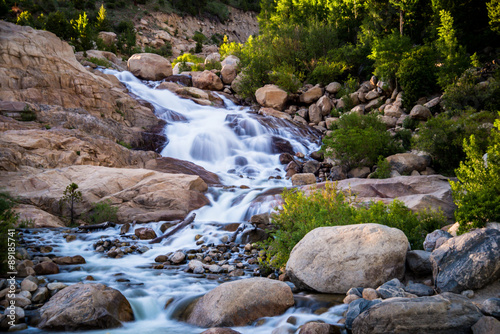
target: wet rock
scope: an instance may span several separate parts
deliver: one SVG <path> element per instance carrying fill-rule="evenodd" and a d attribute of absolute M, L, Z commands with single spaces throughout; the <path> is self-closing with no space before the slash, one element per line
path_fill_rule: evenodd
<path fill-rule="evenodd" d="M 496 280 L 500 277 L 500 246 L 500 231 L 495 229 L 490 229 L 482 228 L 450 239 L 439 248 L 433 251 L 430 259 L 433 267 L 433 276 L 436 287 L 438 291 L 442 292 L 446 291 L 458 293 L 464 290 L 473 289 L 471 290 L 479 289 Z"/>
<path fill-rule="evenodd" d="M 403 278 L 405 267 L 405 259 L 408 246 L 408 240 L 402 231 L 379 224 L 360 224 L 356 225 L 325 227 L 317 228 L 307 234 L 294 248 L 287 263 L 286 271 L 294 284 L 299 288 L 326 293 L 345 293 L 353 286 L 374 288 L 392 278 Z M 310 261 L 313 257 L 316 261 Z"/>
<path fill-rule="evenodd" d="M 67 331 L 80 330 L 104 329 L 120 327 L 122 322 L 134 320 L 134 316 L 130 305 L 126 298 L 117 290 L 107 287 L 102 284 L 86 284 L 78 283 L 60 291 L 49 300 L 40 310 L 40 315 L 41 319 L 38 328 L 45 330 L 63 330 Z"/>
<path fill-rule="evenodd" d="M 315 174 L 319 171 L 320 165 L 319 161 L 311 160 L 306 162 L 303 165 L 303 173 L 310 173 Z"/>
<path fill-rule="evenodd" d="M 81 256 L 79 255 L 75 255 L 77 256 L 68 256 L 56 258 L 53 259 L 53 263 L 54 262 L 59 265 L 69 265 L 80 264 L 84 264 L 86 263 L 85 259 Z"/>
<path fill-rule="evenodd" d="M 376 290 L 380 296 L 384 299 L 396 297 L 406 297 L 406 293 L 404 289 L 404 285 L 397 279 L 393 279 L 383 284 L 379 287 Z"/>
<path fill-rule="evenodd" d="M 283 313 L 294 304 L 293 295 L 290 288 L 286 283 L 263 278 L 251 278 L 222 284 L 198 300 L 194 302 L 192 311 L 187 318 L 187 322 L 194 325 L 202 327 L 225 326 L 241 326 L 246 325 L 259 318 L 269 316 L 275 316 Z"/>
<path fill-rule="evenodd" d="M 299 333 L 302 334 L 341 334 L 341 330 L 339 326 L 335 326 L 330 324 L 317 322 L 308 322 L 302 326 Z"/>
<path fill-rule="evenodd" d="M 35 266 L 31 260 L 22 260 L 16 267 L 16 269 L 18 273 L 18 276 L 23 277 L 29 276 L 31 275 L 35 275 L 36 273 L 33 267 Z"/>
<path fill-rule="evenodd" d="M 172 75 L 172 67 L 169 61 L 165 58 L 161 56 L 156 54 L 146 53 L 138 53 L 140 54 L 135 54 L 130 57 L 127 63 L 127 69 L 138 78 L 146 80 L 158 81 Z"/>
<path fill-rule="evenodd" d="M 485 314 L 496 318 L 500 318 L 500 298 L 489 298 L 482 302 L 480 306 L 481 311 Z"/>
<path fill-rule="evenodd" d="M 484 316 L 483 317 L 479 319 L 477 323 L 476 323 L 471 327 L 472 331 L 473 334 L 496 334 L 500 333 L 500 321 L 492 317 Z"/>
<path fill-rule="evenodd" d="M 32 302 L 35 303 L 44 303 L 49 297 L 49 292 L 48 288 L 44 287 L 39 287 L 34 293 L 32 297 Z"/>
<path fill-rule="evenodd" d="M 287 153 L 293 155 L 294 153 L 291 143 L 287 140 L 280 137 L 274 136 L 271 139 L 271 149 L 273 154 Z"/>
<path fill-rule="evenodd" d="M 381 300 L 372 300 L 372 301 L 364 299 L 359 299 L 352 301 L 349 305 L 349 307 L 345 316 L 346 319 L 345 324 L 347 329 L 351 329 L 354 321 L 361 313 L 365 311 L 371 307 L 380 303 L 381 303 Z"/>
<path fill-rule="evenodd" d="M 448 238 L 448 239 L 453 237 L 451 234 L 443 230 L 438 229 L 428 234 L 427 235 L 423 244 L 424 248 L 424 250 L 428 252 L 432 252 L 436 247 L 436 243 L 438 239 L 443 238 Z"/>
<path fill-rule="evenodd" d="M 442 293 L 444 294 L 429 297 L 407 298 L 395 298 L 387 300 L 371 307 L 356 318 L 352 325 L 352 334 L 370 333 L 374 334 L 399 333 L 415 333 L 438 334 L 448 333 L 449 334 L 470 333 L 470 327 L 478 321 L 482 316 L 478 308 L 466 298 L 452 293 Z"/>
<path fill-rule="evenodd" d="M 68 285 L 65 284 L 60 282 L 54 282 L 47 284 L 47 288 L 51 291 L 56 291 L 61 290 L 67 287 Z"/>
<path fill-rule="evenodd" d="M 131 226 L 130 223 L 127 223 L 123 224 L 120 228 L 120 235 L 124 235 L 124 234 L 128 233 L 128 230 L 129 232 Z"/>
<path fill-rule="evenodd" d="M 211 328 L 206 330 L 199 334 L 240 334 L 240 332 L 238 332 L 232 329 L 228 328 L 218 327 L 214 327 L 216 328 Z"/>
<path fill-rule="evenodd" d="M 279 155 L 280 164 L 286 165 L 293 161 L 293 156 L 291 154 L 287 153 L 283 153 Z"/>
<path fill-rule="evenodd" d="M 175 252 L 170 259 L 170 261 L 174 264 L 179 264 L 185 261 L 186 255 L 182 252 Z"/>
<path fill-rule="evenodd" d="M 412 251 L 407 251 L 406 262 L 408 269 L 417 275 L 424 276 L 432 274 L 432 265 L 430 261 L 430 257 L 431 253 L 427 251 L 417 250 Z"/>
<path fill-rule="evenodd" d="M 134 233 L 139 239 L 144 240 L 148 240 L 156 238 L 157 236 L 154 230 L 150 228 L 143 227 L 141 228 L 137 228 Z"/>
<path fill-rule="evenodd" d="M 205 272 L 203 263 L 201 261 L 195 260 L 190 260 L 188 264 L 188 270 L 192 271 L 195 274 L 202 274 Z"/>
<path fill-rule="evenodd" d="M 22 296 L 19 294 L 15 294 L 13 298 L 10 298 L 9 295 L 7 296 L 6 301 L 10 303 L 7 305 L 9 305 L 13 302 L 17 307 L 24 308 L 32 303 L 30 299 L 27 298 Z"/>
<path fill-rule="evenodd" d="M 405 288 L 403 289 L 408 293 L 413 294 L 420 297 L 425 296 L 430 296 L 434 295 L 434 289 L 424 284 L 418 283 L 409 282 Z"/>
<path fill-rule="evenodd" d="M 33 268 L 37 275 L 46 275 L 55 274 L 59 273 L 59 268 L 57 264 L 53 262 L 42 262 L 34 266 L 34 268 Z"/>
<path fill-rule="evenodd" d="M 41 247 L 40 248 L 40 252 L 43 253 L 48 253 L 52 252 L 53 248 L 54 247 L 48 246 L 43 246 Z"/>
<path fill-rule="evenodd" d="M 32 292 L 38 289 L 38 280 L 36 277 L 32 276 L 27 276 L 21 283 L 21 290 L 26 291 Z"/>
<path fill-rule="evenodd" d="M 244 243 L 253 243 L 263 241 L 268 239 L 269 238 L 269 234 L 265 231 L 259 228 L 254 228 L 256 229 L 248 229 L 243 232 L 241 236 L 241 242 Z"/>
<path fill-rule="evenodd" d="M 165 255 L 158 255 L 154 260 L 155 262 L 160 263 L 166 262 L 168 259 L 169 258 Z"/>

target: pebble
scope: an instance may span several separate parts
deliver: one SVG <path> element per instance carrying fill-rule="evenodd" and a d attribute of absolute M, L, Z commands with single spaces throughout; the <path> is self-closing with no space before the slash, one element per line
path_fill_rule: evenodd
<path fill-rule="evenodd" d="M 59 290 L 66 288 L 67 286 L 66 284 L 59 282 L 55 282 L 47 284 L 47 287 L 50 291 Z"/>

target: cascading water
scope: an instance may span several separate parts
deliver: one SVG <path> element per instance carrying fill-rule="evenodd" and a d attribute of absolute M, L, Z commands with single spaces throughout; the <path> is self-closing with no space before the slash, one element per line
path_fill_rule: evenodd
<path fill-rule="evenodd" d="M 270 188 L 291 186 L 280 163 L 276 142 L 289 142 L 295 152 L 307 153 L 318 148 L 309 130 L 295 126 L 291 122 L 252 114 L 248 108 L 241 108 L 222 96 L 226 108 L 203 106 L 179 97 L 167 90 L 154 89 L 159 83 L 143 83 L 130 73 L 105 70 L 125 84 L 131 93 L 151 103 L 155 108 L 157 116 L 167 121 L 165 132 L 169 142 L 160 154 L 164 156 L 190 161 L 218 174 L 224 187 L 212 187 L 208 194 L 211 204 L 198 210 L 195 222 L 161 244 L 150 245 L 145 241 L 138 241 L 138 246 L 145 245 L 152 248 L 142 254 L 130 254 L 122 258 L 111 259 L 95 251 L 92 245 L 99 240 L 110 240 L 119 238 L 119 228 L 112 228 L 87 234 L 80 234 L 77 240 L 70 243 L 65 242 L 61 233 L 43 229 L 23 236 L 28 243 L 54 246 L 53 254 L 61 256 L 82 255 L 88 262 L 75 269 L 64 269 L 60 274 L 50 275 L 50 279 L 68 283 L 80 282 L 90 275 L 97 281 L 121 291 L 132 305 L 136 320 L 119 329 L 91 332 L 104 333 L 199 333 L 204 330 L 176 320 L 177 315 L 189 302 L 216 287 L 220 282 L 181 271 L 178 267 L 155 270 L 151 268 L 156 256 L 179 250 L 198 248 L 194 235 L 203 235 L 205 243 L 221 243 L 221 238 L 231 234 L 219 228 L 225 223 L 246 221 L 253 214 L 273 209 L 274 203 L 254 200 L 257 196 Z M 321 320 L 332 323 L 339 319 L 345 307 L 336 305 L 320 315 L 313 314 L 314 308 L 310 297 L 302 295 L 299 302 L 282 316 L 267 318 L 261 325 L 234 328 L 241 333 L 270 333 L 275 327 L 284 326 L 294 330 L 306 322 L 313 320 Z M 154 222 L 136 227 L 152 227 L 160 236 L 159 223 Z M 286 322 L 292 314 L 297 322 L 293 325 Z M 30 327 L 29 332 L 44 332 Z"/>

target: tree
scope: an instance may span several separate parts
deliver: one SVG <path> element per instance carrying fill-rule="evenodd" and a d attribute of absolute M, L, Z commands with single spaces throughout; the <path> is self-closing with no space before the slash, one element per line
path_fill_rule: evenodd
<path fill-rule="evenodd" d="M 488 15 L 489 19 L 490 19 L 489 23 L 491 30 L 499 34 L 500 34 L 500 0 L 491 0 L 491 1 L 487 3 Z"/>
<path fill-rule="evenodd" d="M 399 9 L 399 13 L 400 15 L 399 20 L 400 24 L 399 28 L 400 32 L 400 36 L 403 36 L 403 32 L 404 18 L 406 12 L 411 11 L 414 9 L 416 4 L 417 4 L 418 0 L 389 0 L 390 4 Z"/>
<path fill-rule="evenodd" d="M 67 202 L 70 206 L 70 225 L 74 225 L 75 216 L 74 207 L 75 203 L 83 201 L 82 200 L 82 195 L 81 191 L 77 190 L 79 188 L 77 184 L 75 183 L 71 183 L 71 184 L 67 186 L 63 193 L 63 197 L 61 198 L 60 203 L 62 205 Z"/>
<path fill-rule="evenodd" d="M 500 119 L 495 120 L 495 127 L 492 131 L 488 148 L 485 155 L 479 148 L 473 135 L 470 137 L 469 141 L 464 140 L 464 147 L 467 157 L 466 161 L 460 163 L 460 167 L 456 170 L 456 174 L 459 181 L 450 181 L 454 201 L 457 206 L 455 213 L 455 217 L 460 225 L 459 232 L 462 233 L 474 228 L 484 227 L 487 222 L 500 220 Z"/>
<path fill-rule="evenodd" d="M 98 14 L 96 20 L 96 30 L 99 31 L 103 31 L 107 29 L 109 25 L 109 23 L 106 17 L 106 9 L 105 9 L 103 4 L 102 4 L 98 12 Z"/>

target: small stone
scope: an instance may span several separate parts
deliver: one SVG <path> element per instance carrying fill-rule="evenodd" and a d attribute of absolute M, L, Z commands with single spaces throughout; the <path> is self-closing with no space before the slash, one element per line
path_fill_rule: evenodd
<path fill-rule="evenodd" d="M 432 296 L 434 293 L 434 289 L 424 284 L 418 283 L 409 282 L 407 286 L 404 288 L 407 293 L 413 294 L 420 297 L 425 296 Z"/>
<path fill-rule="evenodd" d="M 26 291 L 32 292 L 38 289 L 38 280 L 37 278 L 32 276 L 27 276 L 21 283 L 21 290 Z"/>
<path fill-rule="evenodd" d="M 471 327 L 473 334 L 496 334 L 500 333 L 500 321 L 492 317 L 487 316 L 483 316 L 485 317 L 482 317 Z"/>
<path fill-rule="evenodd" d="M 500 298 L 489 298 L 482 303 L 480 307 L 481 310 L 484 314 L 492 316 L 496 318 L 500 318 Z"/>
<path fill-rule="evenodd" d="M 25 323 L 22 323 L 9 327 L 8 332 L 12 332 L 24 330 L 28 328 L 28 325 Z"/>
<path fill-rule="evenodd" d="M 252 249 L 252 245 L 249 243 L 245 245 L 244 248 L 245 251 L 251 251 Z"/>
<path fill-rule="evenodd" d="M 66 288 L 67 286 L 66 284 L 59 282 L 55 282 L 47 284 L 47 288 L 51 291 L 56 291 Z"/>
<path fill-rule="evenodd" d="M 40 252 L 43 253 L 50 253 L 53 249 L 53 247 L 49 246 L 44 246 L 40 247 Z"/>
<path fill-rule="evenodd" d="M 32 298 L 32 302 L 37 303 L 43 303 L 48 299 L 49 295 L 49 290 L 45 287 L 41 287 L 36 291 L 35 291 Z"/>
<path fill-rule="evenodd" d="M 175 252 L 170 259 L 170 261 L 174 264 L 179 264 L 185 261 L 186 255 L 182 252 Z"/>
<path fill-rule="evenodd" d="M 154 261 L 160 263 L 166 262 L 168 259 L 169 258 L 165 255 L 158 255 L 155 259 Z"/>
<path fill-rule="evenodd" d="M 70 242 L 76 240 L 76 236 L 74 235 L 66 235 L 65 238 L 66 242 Z"/>
<path fill-rule="evenodd" d="M 356 295 L 352 294 L 351 295 L 347 295 L 343 300 L 344 305 L 345 304 L 349 304 L 354 301 L 362 298 Z"/>
<path fill-rule="evenodd" d="M 363 290 L 362 297 L 363 298 L 367 300 L 373 300 L 379 298 L 378 294 L 376 290 L 371 288 L 366 288 Z"/>

